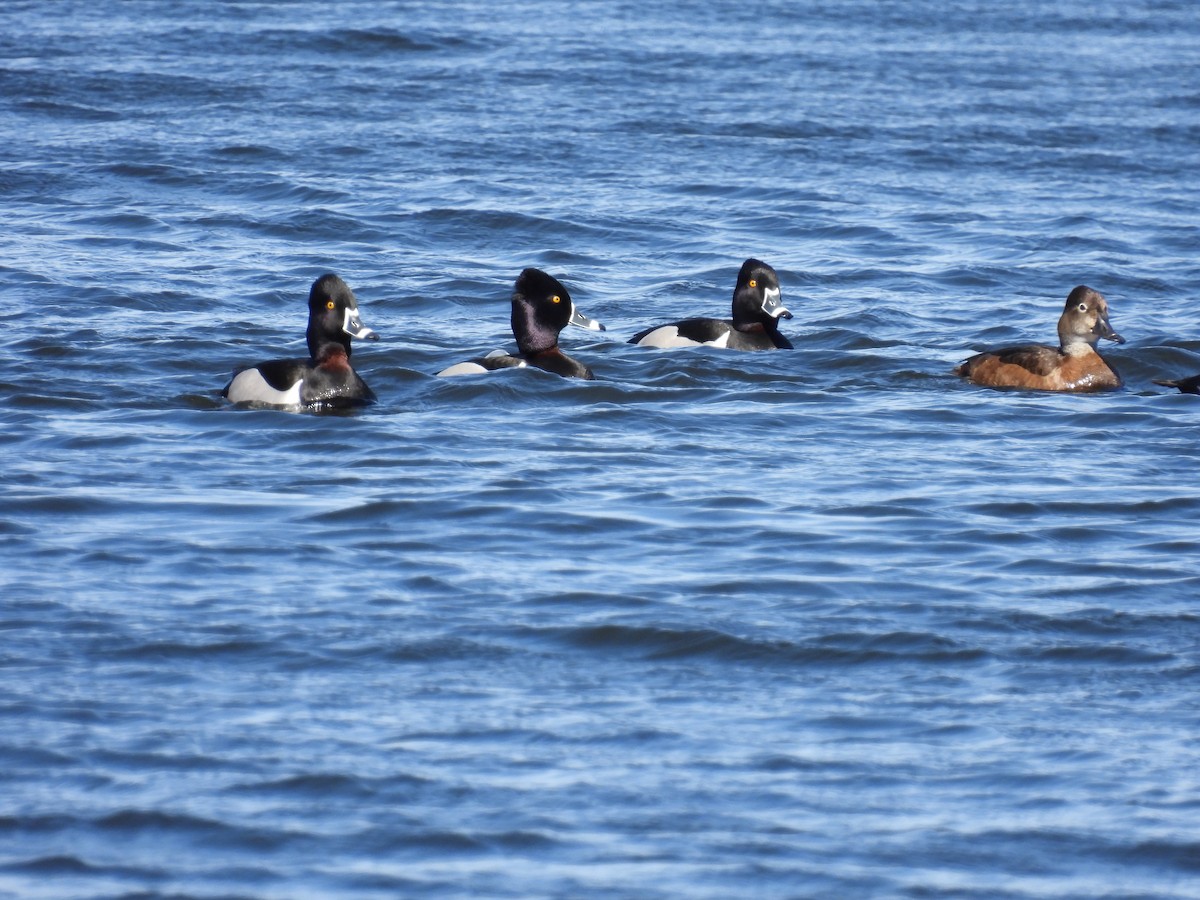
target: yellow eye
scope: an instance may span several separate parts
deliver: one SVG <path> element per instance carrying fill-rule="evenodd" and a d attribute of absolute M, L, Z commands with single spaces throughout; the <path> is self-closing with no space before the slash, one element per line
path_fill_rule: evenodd
<path fill-rule="evenodd" d="M 561 302 L 561 300 L 560 296 L 556 295 L 555 295 L 551 297 L 551 302 L 557 304 Z"/>
<path fill-rule="evenodd" d="M 749 282 L 749 287 L 753 288 L 757 287 L 757 281 L 754 279 L 750 279 Z"/>
<path fill-rule="evenodd" d="M 332 310 L 335 308 L 335 302 L 331 300 L 327 302 L 326 307 L 327 309 Z"/>

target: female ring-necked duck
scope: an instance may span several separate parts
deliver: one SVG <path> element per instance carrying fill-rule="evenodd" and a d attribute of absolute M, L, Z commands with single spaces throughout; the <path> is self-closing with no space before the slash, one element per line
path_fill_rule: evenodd
<path fill-rule="evenodd" d="M 377 397 L 350 365 L 350 338 L 378 340 L 379 336 L 360 321 L 356 297 L 346 283 L 335 274 L 324 274 L 313 283 L 308 298 L 309 317 L 306 335 L 310 359 L 275 359 L 237 370 L 221 394 L 232 401 L 284 407 L 325 408 L 355 406 L 375 401 Z"/>
<path fill-rule="evenodd" d="M 966 360 L 955 369 L 954 373 L 978 384 L 991 387 L 1054 391 L 1084 392 L 1117 389 L 1122 385 L 1120 377 L 1096 351 L 1095 346 L 1100 337 L 1120 344 L 1126 342 L 1110 325 L 1106 299 L 1094 290 L 1082 285 L 1074 288 L 1069 295 L 1058 324 L 1059 348 L 1032 345 L 1004 348 L 980 353 Z"/>
<path fill-rule="evenodd" d="M 709 318 L 692 318 L 649 328 L 635 335 L 628 343 L 655 348 L 667 348 L 706 345 L 741 350 L 793 349 L 793 345 L 778 330 L 779 320 L 793 317 L 783 304 L 777 274 L 771 266 L 752 257 L 744 262 L 739 273 L 732 297 L 732 321 Z"/>
<path fill-rule="evenodd" d="M 511 327 L 518 344 L 519 356 L 496 350 L 484 357 L 453 365 L 437 373 L 438 377 L 481 373 L 504 368 L 532 366 L 566 377 L 593 379 L 593 373 L 589 368 L 564 354 L 558 346 L 559 333 L 569 324 L 592 330 L 606 330 L 602 324 L 585 316 L 576 309 L 568 291 L 558 280 L 538 269 L 526 267 L 516 279 L 511 300 Z"/>
<path fill-rule="evenodd" d="M 1154 383 L 1163 386 L 1177 388 L 1181 393 L 1194 394 L 1200 394 L 1200 374 L 1177 380 L 1154 380 Z"/>

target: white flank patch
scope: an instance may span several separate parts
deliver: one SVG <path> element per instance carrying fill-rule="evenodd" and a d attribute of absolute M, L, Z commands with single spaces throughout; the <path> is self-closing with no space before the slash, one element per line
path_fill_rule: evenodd
<path fill-rule="evenodd" d="M 453 365 L 437 373 L 435 377 L 440 377 L 479 374 L 497 370 L 487 368 L 473 361 L 469 361 Z M 485 355 L 484 359 L 490 359 L 510 356 L 505 350 L 495 349 Z M 521 368 L 527 366 L 527 362 L 522 359 L 514 366 L 508 366 L 503 368 Z"/>
<path fill-rule="evenodd" d="M 662 349 L 699 346 L 703 345 L 721 348 L 727 348 L 731 335 L 731 330 L 726 330 L 716 340 L 700 342 L 679 335 L 678 327 L 673 325 L 666 325 L 652 331 L 639 341 L 637 345 L 642 346 Z"/>
<path fill-rule="evenodd" d="M 451 366 L 437 373 L 435 377 L 450 377 L 455 376 L 485 373 L 489 371 L 480 364 L 473 362 L 462 362 Z"/>
<path fill-rule="evenodd" d="M 732 329 L 724 331 L 721 336 L 715 340 L 704 342 L 706 345 L 721 348 L 725 348 L 727 347 L 732 334 Z"/>
<path fill-rule="evenodd" d="M 303 378 L 299 379 L 287 391 L 279 391 L 269 385 L 255 367 L 239 372 L 231 381 L 227 394 L 229 400 L 236 403 L 251 402 L 283 406 L 300 406 L 300 391 Z"/>
<path fill-rule="evenodd" d="M 640 346 L 665 349 L 679 347 L 700 346 L 698 342 L 680 336 L 677 326 L 667 325 L 655 329 L 647 334 L 637 343 Z"/>

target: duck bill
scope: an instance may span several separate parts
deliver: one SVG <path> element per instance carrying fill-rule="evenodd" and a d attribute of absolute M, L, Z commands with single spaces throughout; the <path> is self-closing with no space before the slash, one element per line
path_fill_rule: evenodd
<path fill-rule="evenodd" d="M 1127 341 L 1111 327 L 1107 317 L 1103 317 L 1098 321 L 1096 329 L 1099 337 L 1119 344 L 1123 344 Z"/>
<path fill-rule="evenodd" d="M 578 310 L 576 307 L 572 306 L 572 313 L 570 318 L 568 324 L 590 330 L 601 331 L 607 330 L 604 325 L 598 321 L 588 317 Z"/>
<path fill-rule="evenodd" d="M 379 335 L 371 329 L 365 326 L 360 319 L 357 309 L 346 308 L 343 329 L 343 330 L 353 338 L 360 339 L 379 340 Z"/>
<path fill-rule="evenodd" d="M 764 299 L 762 305 L 763 312 L 775 319 L 789 319 L 793 318 L 793 314 L 783 305 L 779 289 L 768 289 L 764 291 Z"/>

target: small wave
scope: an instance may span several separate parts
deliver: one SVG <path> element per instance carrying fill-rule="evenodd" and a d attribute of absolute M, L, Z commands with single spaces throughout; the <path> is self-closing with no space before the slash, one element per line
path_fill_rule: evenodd
<path fill-rule="evenodd" d="M 135 882 L 148 879 L 161 879 L 167 873 L 162 867 L 101 864 L 93 863 L 74 855 L 60 854 L 13 861 L 0 866 L 0 870 L 20 875 L 34 876 L 39 878 L 85 876 L 90 879 L 115 878 L 128 879 Z"/>
<path fill-rule="evenodd" d="M 121 113 L 107 109 L 61 101 L 37 100 L 27 100 L 21 103 L 21 107 L 27 111 L 46 114 L 55 118 L 69 119 L 88 122 L 110 122 L 119 121 L 123 118 Z"/>
<path fill-rule="evenodd" d="M 993 501 L 965 506 L 968 512 L 1004 520 L 1026 520 L 1043 515 L 1052 515 L 1068 521 L 1083 518 L 1100 518 L 1108 521 L 1113 515 L 1156 516 L 1166 513 L 1175 514 L 1193 512 L 1200 509 L 1200 497 L 1176 496 L 1162 499 L 1123 501 L 1118 497 L 1098 501 L 1076 500 L 1041 501 L 1019 500 Z"/>
<path fill-rule="evenodd" d="M 393 840 L 399 845 L 409 849 L 417 848 L 448 853 L 458 853 L 477 852 L 486 849 L 486 844 L 475 836 L 467 833 L 451 831 L 422 831 L 398 836 Z"/>
<path fill-rule="evenodd" d="M 1026 611 L 1016 612 L 988 620 L 994 625 L 1005 624 L 1013 630 L 1039 633 L 1061 633 L 1087 635 L 1121 636 L 1134 633 L 1141 633 L 1147 630 L 1174 631 L 1181 629 L 1194 629 L 1200 625 L 1200 615 L 1184 611 L 1177 614 L 1151 613 L 1141 614 L 1105 608 L 1095 608 L 1075 611 L 1064 615 L 1041 614 Z"/>
<path fill-rule="evenodd" d="M 422 499 L 372 500 L 339 509 L 316 513 L 306 517 L 312 522 L 368 524 L 402 520 L 420 512 L 427 507 L 427 501 Z M 435 544 L 429 543 L 422 545 L 434 550 Z"/>
<path fill-rule="evenodd" d="M 1022 657 L 1052 662 L 1075 663 L 1089 663 L 1113 665 L 1164 664 L 1172 662 L 1177 658 L 1172 654 L 1150 651 L 1131 646 L 1107 644 L 1069 645 L 1064 644 L 1037 648 L 1028 648 L 1018 653 Z"/>
<path fill-rule="evenodd" d="M 104 872 L 105 868 L 91 865 L 74 856 L 60 856 L 43 857 L 24 861 L 15 861 L 7 864 L 2 867 L 5 871 L 10 871 L 41 875 L 91 874 Z"/>
<path fill-rule="evenodd" d="M 274 147 L 263 144 L 233 144 L 214 148 L 210 153 L 214 156 L 220 158 L 228 158 L 251 161 L 269 161 L 278 162 L 288 159 L 288 154 Z"/>
<path fill-rule="evenodd" d="M 624 608 L 645 608 L 653 605 L 653 600 L 627 593 L 608 593 L 595 591 L 569 590 L 542 594 L 529 598 L 525 602 L 532 605 L 547 606 L 565 606 L 575 610 L 589 606 L 602 610 L 610 610 Z"/>
<path fill-rule="evenodd" d="M 7 513 L 43 514 L 59 516 L 64 515 L 100 515 L 115 512 L 121 505 L 113 501 L 98 497 L 73 494 L 24 497 L 9 497 L 5 504 Z"/>
<path fill-rule="evenodd" d="M 204 184 L 206 176 L 201 171 L 164 164 L 144 162 L 120 162 L 97 167 L 95 171 L 143 181 L 163 186 L 180 187 Z"/>
<path fill-rule="evenodd" d="M 71 239 L 70 243 L 87 248 L 91 248 L 106 252 L 116 252 L 123 249 L 134 252 L 159 253 L 179 253 L 185 251 L 181 245 L 160 241 L 155 241 L 115 234 L 106 235 L 85 235 Z"/>
<path fill-rule="evenodd" d="M 1084 864 L 1117 861 L 1127 865 L 1152 869 L 1160 877 L 1168 877 L 1172 870 L 1181 873 L 1200 872 L 1200 842 L 1185 839 L 1144 841 L 1124 844 L 1108 840 L 1089 831 L 1073 831 L 1031 828 L 1023 831 L 1001 830 L 984 830 L 972 836 L 972 843 L 988 856 L 1011 858 L 1024 858 L 1031 871 L 1046 866 L 1057 866 L 1068 860 Z"/>
<path fill-rule="evenodd" d="M 983 649 L 963 646 L 952 640 L 933 635 L 911 633 L 831 635 L 805 644 L 740 638 L 714 629 L 675 629 L 610 624 L 570 629 L 549 629 L 548 633 L 570 645 L 589 650 L 607 650 L 633 654 L 650 660 L 670 660 L 708 657 L 725 661 L 773 665 L 859 665 L 883 662 L 946 663 L 973 663 L 988 656 Z"/>
<path fill-rule="evenodd" d="M 408 53 L 425 53 L 448 49 L 457 50 L 483 47 L 482 43 L 462 34 L 430 32 L 405 32 L 389 28 L 361 29 L 336 29 L 328 35 L 329 43 L 336 49 L 358 55 L 368 56 L 380 54 Z"/>
<path fill-rule="evenodd" d="M 255 661 L 275 655 L 279 655 L 280 649 L 275 643 L 243 639 L 236 640 L 189 643 L 174 641 L 151 641 L 122 648 L 111 648 L 105 652 L 117 659 L 130 661 L 145 660 L 159 660 L 206 659 L 226 657 L 237 657 Z"/>
<path fill-rule="evenodd" d="M 406 642 L 400 646 L 390 646 L 380 649 L 381 656 L 392 663 L 417 663 L 458 662 L 469 660 L 476 664 L 488 660 L 502 660 L 512 656 L 511 651 L 500 646 L 461 639 L 445 638 L 420 641 Z"/>
<path fill-rule="evenodd" d="M 821 773 L 844 772 L 857 772 L 860 768 L 860 764 L 833 758 L 819 758 L 815 759 L 803 758 L 791 755 L 772 755 L 759 760 L 755 763 L 755 767 L 767 772 L 810 772 Z"/>
<path fill-rule="evenodd" d="M 1164 866 L 1188 873 L 1200 873 L 1200 841 L 1190 840 L 1169 840 L 1165 839 L 1138 843 L 1118 853 L 1129 863 L 1135 865 L 1157 867 Z"/>
<path fill-rule="evenodd" d="M 257 827 L 244 827 L 209 818 L 180 813 L 173 813 L 152 809 L 124 809 L 96 819 L 91 824 L 101 831 L 121 833 L 126 836 L 149 834 L 159 839 L 172 836 L 201 841 L 212 846 L 226 847 L 259 852 L 275 850 L 304 835 L 298 832 L 273 830 Z"/>
<path fill-rule="evenodd" d="M 238 784 L 225 788 L 226 793 L 264 795 L 326 800 L 335 799 L 359 801 L 392 797 L 398 792 L 408 793 L 431 784 L 429 780 L 415 776 L 401 775 L 370 779 L 333 773 L 310 773 L 264 782 Z"/>
<path fill-rule="evenodd" d="M 161 220 L 143 213 L 126 210 L 122 210 L 85 216 L 75 220 L 74 224 L 117 230 L 145 232 L 153 232 L 161 234 L 169 233 L 171 229 Z M 176 250 L 182 249 L 176 246 Z"/>
<path fill-rule="evenodd" d="M 294 204 L 298 207 L 339 204 L 349 200 L 349 195 L 342 191 L 320 188 L 284 180 L 269 180 L 242 185 L 241 192 L 249 199 L 279 203 Z M 346 216 L 318 206 L 314 209 L 297 209 L 290 221 L 296 224 L 314 224 L 321 220 L 337 220 L 334 224 L 336 228 L 346 232 L 353 225 L 357 231 L 364 228 L 359 218 Z"/>
<path fill-rule="evenodd" d="M 64 768 L 77 763 L 78 759 L 46 748 L 6 746 L 0 745 L 0 759 L 9 770 L 15 767 L 48 768 Z M 5 706 L 0 712 L 5 715 L 20 716 L 35 708 L 33 704 L 17 704 Z"/>
<path fill-rule="evenodd" d="M 99 750 L 92 753 L 92 758 L 114 768 L 136 771 L 162 770 L 191 771 L 217 770 L 223 767 L 224 761 L 219 757 L 188 753 L 123 752 L 110 750 Z"/>

